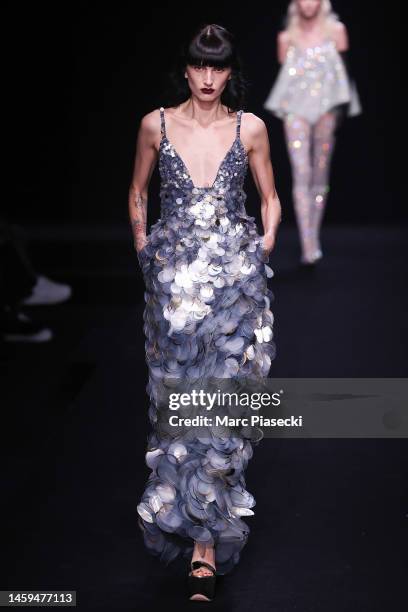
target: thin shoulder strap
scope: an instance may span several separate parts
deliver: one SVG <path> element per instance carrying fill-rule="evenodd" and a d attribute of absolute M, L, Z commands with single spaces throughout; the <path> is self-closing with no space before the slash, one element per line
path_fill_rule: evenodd
<path fill-rule="evenodd" d="M 161 127 L 161 132 L 162 136 L 166 136 L 165 119 L 164 112 L 164 108 L 162 107 L 160 107 L 160 111 Z"/>
<path fill-rule="evenodd" d="M 236 132 L 237 138 L 240 137 L 241 118 L 242 116 L 243 110 L 238 110 L 237 115 L 237 119 Z"/>

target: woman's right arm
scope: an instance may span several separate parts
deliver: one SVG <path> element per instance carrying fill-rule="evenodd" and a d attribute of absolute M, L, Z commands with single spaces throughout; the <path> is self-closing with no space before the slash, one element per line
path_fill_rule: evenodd
<path fill-rule="evenodd" d="M 277 38 L 277 56 L 279 64 L 283 64 L 286 58 L 287 53 L 288 49 L 290 43 L 288 34 L 286 30 L 282 30 L 284 31 L 279 32 Z"/>
<path fill-rule="evenodd" d="M 147 208 L 148 188 L 152 173 L 156 164 L 158 155 L 155 144 L 158 136 L 158 127 L 160 123 L 159 111 L 157 110 L 150 112 L 142 118 L 138 132 L 134 165 L 132 180 L 129 189 L 128 205 L 130 222 L 132 229 L 134 241 L 134 247 L 138 253 L 147 243 L 146 233 L 147 217 Z"/>

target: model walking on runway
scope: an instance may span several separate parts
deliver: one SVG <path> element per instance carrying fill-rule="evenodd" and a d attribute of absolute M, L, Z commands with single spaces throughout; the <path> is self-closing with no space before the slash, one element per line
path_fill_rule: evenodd
<path fill-rule="evenodd" d="M 343 115 L 354 116 L 360 114 L 361 108 L 358 94 L 351 76 L 348 54 L 349 47 L 347 30 L 334 13 L 329 0 L 294 0 L 289 4 L 286 29 L 278 34 L 278 60 L 282 65 L 276 81 L 264 105 L 270 111 L 283 120 L 286 140 L 292 171 L 293 199 L 302 252 L 301 263 L 308 265 L 317 262 L 322 256 L 320 240 L 320 230 L 329 190 L 329 172 L 335 141 L 335 132 Z"/>
<path fill-rule="evenodd" d="M 145 284 L 144 329 L 152 430 L 149 436 L 146 461 L 151 473 L 137 509 L 145 543 L 149 551 L 167 564 L 181 553 L 190 563 L 188 578 L 191 599 L 209 600 L 214 596 L 215 574 L 226 574 L 237 564 L 250 530 L 241 517 L 253 515 L 254 498 L 245 488 L 244 472 L 253 451 L 251 441 L 242 437 L 163 436 L 157 425 L 157 396 L 166 376 L 186 380 L 203 378 L 267 377 L 275 354 L 273 335 L 273 316 L 269 306 L 273 296 L 266 279 L 273 274 L 267 262 L 274 245 L 281 212 L 280 202 L 275 188 L 267 131 L 264 122 L 252 113 L 243 111 L 245 85 L 232 35 L 223 27 L 213 24 L 201 28 L 187 45 L 174 76 L 173 90 L 180 96 L 176 104 L 156 109 L 142 117 L 138 134 L 134 171 L 129 193 L 129 210 L 135 245 Z M 161 216 L 146 236 L 148 186 L 156 161 L 160 172 Z M 254 218 L 246 213 L 243 187 L 248 165 L 259 193 L 264 234 L 258 233 Z"/>

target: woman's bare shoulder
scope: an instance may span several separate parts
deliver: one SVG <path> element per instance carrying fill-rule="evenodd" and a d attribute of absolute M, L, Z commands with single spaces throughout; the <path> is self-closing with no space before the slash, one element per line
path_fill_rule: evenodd
<path fill-rule="evenodd" d="M 158 108 L 144 115 L 141 119 L 140 124 L 141 129 L 147 133 L 152 134 L 156 134 L 158 130 L 160 133 L 160 109 Z"/>
<path fill-rule="evenodd" d="M 333 32 L 339 35 L 341 35 L 348 31 L 344 23 L 339 20 L 336 20 L 332 22 L 331 27 Z"/>
<path fill-rule="evenodd" d="M 245 143 L 248 152 L 252 151 L 256 147 L 268 140 L 268 131 L 265 122 L 258 116 L 251 112 L 246 112 L 242 114 L 241 129 L 241 134 Z"/>
<path fill-rule="evenodd" d="M 282 30 L 278 32 L 277 37 L 278 43 L 283 44 L 289 44 L 290 42 L 290 35 L 288 31 L 289 30 Z"/>
<path fill-rule="evenodd" d="M 329 30 L 331 34 L 335 39 L 339 39 L 340 40 L 345 36 L 347 35 L 347 29 L 344 23 L 338 20 L 336 20 L 331 22 L 329 26 Z"/>
<path fill-rule="evenodd" d="M 249 135 L 250 134 L 253 136 L 258 136 L 263 133 L 266 129 L 266 125 L 262 118 L 258 117 L 258 116 L 251 112 L 243 112 L 242 116 L 241 125 Z"/>
<path fill-rule="evenodd" d="M 331 36 L 335 42 L 337 49 L 341 51 L 347 49 L 348 45 L 348 33 L 345 24 L 340 21 L 334 21 L 331 25 Z"/>

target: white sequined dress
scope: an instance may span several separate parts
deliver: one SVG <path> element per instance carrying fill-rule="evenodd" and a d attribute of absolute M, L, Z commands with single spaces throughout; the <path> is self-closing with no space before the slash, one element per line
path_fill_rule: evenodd
<path fill-rule="evenodd" d="M 361 113 L 361 106 L 357 90 L 354 81 L 350 80 L 343 60 L 336 48 L 335 42 L 329 38 L 321 44 L 303 49 L 293 44 L 289 46 L 286 57 L 275 82 L 264 104 L 265 108 L 282 119 L 289 114 L 293 114 L 303 117 L 312 124 L 316 123 L 320 117 L 328 111 L 347 103 L 347 116 L 354 116 Z"/>

